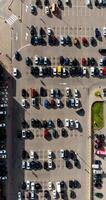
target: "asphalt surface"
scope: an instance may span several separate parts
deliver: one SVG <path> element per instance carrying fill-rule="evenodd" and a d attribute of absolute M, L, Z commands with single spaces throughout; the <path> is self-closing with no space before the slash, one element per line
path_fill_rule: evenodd
<path fill-rule="evenodd" d="M 56 156 L 55 162 L 56 164 L 56 169 L 51 172 L 44 172 L 44 170 L 37 172 L 37 180 L 43 184 L 45 189 L 47 187 L 48 177 L 54 183 L 59 180 L 63 179 L 67 184 L 69 180 L 74 178 L 79 180 L 81 187 L 76 192 L 76 199 L 82 199 L 82 193 L 83 195 L 83 199 L 89 199 L 90 185 L 90 162 L 91 157 L 90 153 L 90 142 L 88 138 L 91 133 L 90 129 L 89 106 L 90 99 L 89 94 L 93 87 L 97 87 L 103 85 L 105 86 L 105 79 L 81 77 L 67 78 L 68 79 L 54 78 L 36 79 L 30 75 L 30 69 L 25 64 L 25 57 L 28 56 L 33 59 L 34 55 L 42 56 L 46 56 L 50 58 L 53 66 L 58 66 L 58 56 L 63 55 L 72 58 L 76 57 L 80 61 L 82 57 L 95 57 L 98 63 L 101 56 L 98 52 L 98 49 L 106 45 L 106 41 L 104 37 L 102 37 L 102 41 L 97 40 L 97 46 L 92 48 L 89 42 L 89 47 L 83 47 L 82 44 L 80 49 L 78 49 L 74 46 L 70 47 L 64 47 L 60 46 L 54 47 L 47 46 L 41 47 L 34 47 L 30 45 L 30 37 L 29 28 L 32 24 L 36 26 L 39 33 L 39 27 L 42 26 L 46 32 L 48 27 L 51 27 L 58 38 L 63 35 L 69 34 L 72 38 L 86 36 L 90 42 L 91 36 L 94 36 L 94 31 L 97 26 L 102 31 L 105 24 L 105 9 L 99 9 L 95 7 L 93 1 L 93 9 L 86 8 L 85 1 L 76 0 L 71 2 L 73 6 L 67 7 L 65 4 L 64 10 L 60 11 L 59 17 L 54 16 L 48 17 L 44 14 L 44 8 L 37 8 L 37 16 L 33 16 L 30 12 L 30 3 L 34 1 L 25 1 L 17 5 L 17 1 L 14 2 L 11 7 L 11 14 L 14 13 L 18 18 L 17 21 L 13 21 L 10 37 L 8 37 L 11 41 L 9 53 L 9 56 L 13 58 L 13 67 L 16 66 L 20 72 L 21 78 L 13 81 L 14 100 L 13 107 L 13 120 L 14 118 L 13 132 L 15 133 L 13 145 L 14 153 L 13 159 L 14 167 L 13 173 L 15 184 L 11 195 L 9 192 L 8 199 L 16 199 L 17 191 L 20 191 L 20 185 L 23 180 L 35 180 L 34 175 L 30 172 L 23 172 L 21 169 L 21 155 L 24 148 L 29 152 L 32 147 L 38 153 L 41 161 L 47 160 L 47 150 L 50 149 L 55 152 Z M 51 88 L 55 88 L 59 87 L 62 91 L 64 93 L 66 86 L 71 88 L 73 92 L 76 87 L 81 93 L 81 97 L 80 99 L 85 110 L 85 116 L 81 117 L 76 114 L 75 110 L 70 110 L 65 107 L 60 110 L 47 110 L 41 105 L 39 111 L 31 107 L 26 111 L 21 107 L 21 91 L 23 87 L 29 91 L 31 87 L 36 88 L 39 92 L 39 89 L 42 85 L 42 80 L 49 94 Z M 24 117 L 30 124 L 30 119 L 37 116 L 40 119 L 52 119 L 55 121 L 58 116 L 62 119 L 67 118 L 79 119 L 82 127 L 82 131 L 75 131 L 69 132 L 67 138 L 62 138 L 61 136 L 57 139 L 50 142 L 45 141 L 42 136 L 43 132 L 41 131 L 34 131 L 35 138 L 31 141 L 21 142 L 17 140 L 16 135 L 17 130 L 21 129 L 21 121 Z M 73 165 L 73 169 L 69 170 L 65 168 L 64 162 L 59 159 L 59 152 L 60 148 L 75 150 L 78 154 L 81 165 L 81 169 L 76 169 Z M 14 59 L 14 54 L 16 50 L 19 50 L 22 56 L 22 61 L 17 63 Z M 65 95 L 62 100 L 64 104 L 66 99 Z M 31 97 L 27 100 L 31 103 Z M 60 135 L 60 130 L 56 128 Z M 42 103 L 45 101 L 42 97 Z M 41 193 L 40 199 L 43 198 Z M 68 194 L 69 196 L 69 189 Z"/>

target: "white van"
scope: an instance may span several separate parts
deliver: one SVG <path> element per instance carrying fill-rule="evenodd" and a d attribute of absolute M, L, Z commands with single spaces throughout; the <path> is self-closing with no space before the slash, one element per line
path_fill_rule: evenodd
<path fill-rule="evenodd" d="M 92 169 L 99 169 L 100 168 L 99 164 L 92 164 Z"/>

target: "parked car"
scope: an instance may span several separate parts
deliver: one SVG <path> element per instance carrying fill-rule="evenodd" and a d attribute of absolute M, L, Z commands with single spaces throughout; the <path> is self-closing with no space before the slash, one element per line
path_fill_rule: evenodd
<path fill-rule="evenodd" d="M 18 71 L 16 67 L 14 67 L 13 70 L 13 76 L 16 77 L 17 77 L 18 73 Z"/>

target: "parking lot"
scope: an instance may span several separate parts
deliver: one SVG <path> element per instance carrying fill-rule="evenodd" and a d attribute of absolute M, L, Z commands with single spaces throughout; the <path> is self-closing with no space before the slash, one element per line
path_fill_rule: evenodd
<path fill-rule="evenodd" d="M 105 7 L 96 8 L 93 1 L 90 9 L 83 0 L 79 2 L 78 0 L 72 1 L 67 6 L 64 0 L 62 8 L 58 8 L 58 16 L 51 13 L 49 17 L 45 13 L 45 7 L 43 2 L 41 2 L 41 7 L 37 7 L 36 15 L 31 14 L 31 5 L 35 5 L 35 1 L 24 1 L 16 7 L 17 3 L 17 0 L 11 5 L 11 12 L 15 15 L 11 15 L 9 19 L 7 19 L 7 24 L 11 26 L 11 44 L 12 66 L 17 68 L 18 76 L 14 77 L 13 86 L 14 99 L 13 106 L 13 126 L 14 138 L 13 136 L 14 154 L 13 158 L 14 166 L 13 173 L 15 182 L 12 199 L 16 199 L 21 195 L 27 199 L 28 195 L 30 196 L 32 191 L 31 186 L 31 182 L 40 183 L 42 188 L 40 192 L 34 191 L 35 197 L 31 199 L 45 199 L 45 193 L 49 191 L 49 199 L 53 199 L 53 192 L 56 188 L 56 199 L 69 199 L 75 198 L 76 200 L 81 199 L 83 193 L 83 199 L 89 199 L 90 191 L 91 163 L 91 149 L 89 137 L 90 133 L 89 104 L 89 92 L 92 85 L 100 84 L 106 80 L 101 78 L 101 76 L 91 75 L 91 66 L 86 66 L 87 75 L 62 77 L 58 76 L 48 76 L 43 78 L 42 76 L 35 76 L 31 74 L 31 67 L 26 65 L 25 60 L 28 56 L 34 64 L 34 57 L 47 57 L 51 64 L 50 65 L 51 68 L 57 67 L 60 63 L 60 56 L 68 57 L 71 60 L 77 59 L 79 64 L 83 70 L 82 58 L 94 57 L 96 61 L 94 67 L 101 69 L 99 65 L 101 56 L 97 49 L 104 48 L 106 44 L 106 40 L 102 32 L 105 25 Z M 42 27 L 45 33 L 44 40 L 45 41 L 44 45 L 31 45 L 31 37 L 30 30 L 31 25 L 35 25 L 38 36 L 40 35 L 40 28 Z M 57 45 L 50 45 L 49 46 L 47 32 L 49 26 L 58 40 Z M 70 98 L 75 100 L 75 89 L 78 89 L 78 92 L 79 106 L 67 106 L 67 102 Z M 60 45 L 60 35 L 66 37 L 68 34 L 71 38 L 72 43 L 69 45 Z M 31 88 L 36 90 L 38 94 L 37 98 L 38 102 L 38 106 L 32 106 Z M 31 163 L 32 161 L 36 162 L 39 161 L 40 165 L 39 169 L 28 169 L 27 163 Z M 27 139 L 20 138 L 19 134 L 24 130 L 27 131 L 29 130 L 31 134 L 31 138 Z M 51 97 L 51 89 L 59 89 L 61 93 L 60 98 Z M 58 191 L 57 182 L 61 182 L 64 181 L 63 194 L 64 192 L 64 198 L 61 196 L 61 192 Z M 38 128 L 33 128 L 31 121 L 32 119 L 36 119 L 41 122 L 41 126 Z M 102 39 L 100 41 L 95 35 L 95 28 L 98 28 L 102 35 Z M 51 119 L 54 127 L 43 127 L 43 121 L 45 120 L 49 123 Z M 16 60 L 14 55 L 16 51 L 19 51 L 22 59 L 19 61 Z M 69 187 L 69 180 L 77 181 L 77 187 Z M 30 189 L 23 189 L 22 186 L 23 182 L 28 183 L 30 181 Z M 73 128 L 68 127 L 66 124 L 66 120 L 73 120 Z M 46 102 L 50 102 L 54 99 L 55 107 L 45 106 Z M 41 87 L 43 87 L 47 94 L 45 97 L 40 94 Z M 22 123 L 24 120 L 28 123 L 29 127 L 27 128 L 22 128 Z M 23 88 L 28 93 L 28 97 L 24 98 L 22 95 Z M 70 97 L 66 97 L 66 87 L 70 88 Z M 91 37 L 95 37 L 95 42 L 95 46 L 91 46 Z M 27 152 L 28 158 L 22 158 L 22 154 L 24 150 Z M 68 156 L 62 158 L 60 153 L 62 149 Z M 78 46 L 73 43 L 75 38 L 78 38 L 80 45 Z M 60 119 L 62 123 L 62 127 L 57 126 L 57 119 Z M 87 46 L 83 44 L 82 39 L 85 36 L 87 40 Z M 52 152 L 52 159 L 48 159 L 48 150 Z M 78 110 L 83 108 L 84 112 L 83 115 L 78 114 Z M 61 100 L 61 106 L 58 107 L 56 98 Z M 31 159 L 31 151 L 35 152 L 35 158 Z M 48 190 L 48 183 L 52 182 L 52 189 Z M 71 159 L 71 152 L 74 151 L 75 159 Z M 22 106 L 22 99 L 26 99 L 23 101 L 28 106 Z M 76 121 L 78 119 L 79 127 L 75 128 Z M 67 66 L 66 67 L 68 74 L 71 67 Z M 48 162 L 52 161 L 52 166 L 50 169 Z M 65 135 L 62 135 L 62 129 L 65 129 Z M 74 164 L 76 159 L 78 161 L 78 165 Z M 45 137 L 45 133 L 50 136 Z M 13 73 L 13 69 L 11 69 L 11 74 Z M 54 3 L 53 0 L 50 4 Z M 23 168 L 23 162 L 25 165 Z"/>

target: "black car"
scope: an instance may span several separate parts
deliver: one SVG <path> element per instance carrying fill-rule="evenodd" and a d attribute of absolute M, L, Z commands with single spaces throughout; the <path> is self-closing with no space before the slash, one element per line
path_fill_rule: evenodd
<path fill-rule="evenodd" d="M 69 180 L 69 187 L 73 189 L 74 189 L 74 181 L 73 180 Z"/>
<path fill-rule="evenodd" d="M 69 150 L 64 150 L 64 158 L 67 159 L 69 158 L 70 154 Z"/>
<path fill-rule="evenodd" d="M 33 67 L 31 67 L 31 73 L 34 77 L 35 73 L 35 68 Z"/>
<path fill-rule="evenodd" d="M 68 57 L 67 56 L 64 60 L 64 65 L 69 65 L 70 61 Z"/>
<path fill-rule="evenodd" d="M 98 50 L 100 54 L 106 54 L 106 49 L 100 49 Z"/>
<path fill-rule="evenodd" d="M 37 31 L 36 33 L 36 29 L 34 25 L 31 25 L 30 29 L 30 33 L 32 36 L 36 35 Z"/>
<path fill-rule="evenodd" d="M 71 40 L 70 36 L 67 35 L 66 40 L 66 44 L 69 45 L 71 44 Z"/>
<path fill-rule="evenodd" d="M 95 159 L 94 164 L 99 164 L 100 166 L 102 162 L 100 161 L 102 160 L 96 160 Z"/>
<path fill-rule="evenodd" d="M 102 188 L 102 183 L 97 183 L 97 181 L 94 185 L 95 187 L 99 189 Z"/>
<path fill-rule="evenodd" d="M 32 14 L 36 14 L 36 7 L 33 5 L 31 5 L 31 12 Z"/>
<path fill-rule="evenodd" d="M 94 66 L 96 64 L 96 60 L 92 57 L 90 60 L 92 66 Z"/>
<path fill-rule="evenodd" d="M 34 75 L 37 76 L 39 75 L 39 68 L 36 66 L 34 69 Z"/>
<path fill-rule="evenodd" d="M 79 167 L 79 160 L 77 159 L 74 160 L 74 165 L 77 167 Z"/>
<path fill-rule="evenodd" d="M 23 120 L 22 123 L 22 127 L 25 128 L 29 128 L 29 124 L 25 121 L 27 120 Z"/>
<path fill-rule="evenodd" d="M 25 99 L 27 96 L 27 91 L 24 89 L 22 89 L 22 95 Z"/>
<path fill-rule="evenodd" d="M 47 199 L 49 196 L 50 195 L 48 190 L 44 190 L 44 197 Z"/>
<path fill-rule="evenodd" d="M 73 200 L 74 199 L 76 198 L 76 194 L 72 189 L 70 192 L 70 196 Z"/>
<path fill-rule="evenodd" d="M 96 42 L 94 37 L 91 37 L 90 40 L 92 46 L 94 46 Z"/>
<path fill-rule="evenodd" d="M 89 57 L 87 59 L 87 66 L 90 66 L 91 65 L 91 61 Z"/>
<path fill-rule="evenodd" d="M 49 5 L 49 0 L 44 0 L 44 5 L 47 6 Z"/>
<path fill-rule="evenodd" d="M 45 128 L 47 128 L 48 124 L 46 120 L 45 119 L 42 123 L 42 126 Z"/>
<path fill-rule="evenodd" d="M 78 65 L 78 61 L 75 57 L 72 62 L 73 64 L 73 66 L 77 66 Z"/>
<path fill-rule="evenodd" d="M 64 63 L 64 57 L 62 56 L 60 56 L 60 64 L 63 65 Z"/>
<path fill-rule="evenodd" d="M 31 120 L 31 125 L 34 129 L 36 126 L 36 121 L 33 117 Z"/>
<path fill-rule="evenodd" d="M 62 181 L 60 183 L 61 190 L 63 190 L 64 192 L 65 187 L 65 183 L 66 182 Z"/>
<path fill-rule="evenodd" d="M 61 134 L 64 138 L 66 136 L 66 132 L 67 133 L 65 128 L 62 128 L 61 130 Z"/>
<path fill-rule="evenodd" d="M 15 58 L 18 62 L 20 60 L 21 56 L 19 52 L 17 50 L 15 53 Z"/>
<path fill-rule="evenodd" d="M 23 182 L 21 186 L 22 191 L 23 190 L 26 190 L 26 182 Z"/>
<path fill-rule="evenodd" d="M 62 122 L 58 117 L 57 122 L 57 126 L 60 127 L 61 127 Z"/>
<path fill-rule="evenodd" d="M 35 190 L 36 192 L 40 192 L 42 188 L 40 184 L 41 183 L 35 183 Z"/>
<path fill-rule="evenodd" d="M 32 65 L 32 62 L 30 58 L 28 57 L 26 57 L 25 60 L 26 65 L 28 66 Z"/>
<path fill-rule="evenodd" d="M 74 151 L 72 149 L 70 152 L 70 157 L 73 161 L 74 160 L 76 159 L 76 155 Z"/>
<path fill-rule="evenodd" d="M 98 28 L 95 28 L 95 34 L 96 38 L 98 38 L 102 35 L 101 34 Z"/>
<path fill-rule="evenodd" d="M 40 96 L 44 97 L 47 96 L 47 91 L 44 87 L 40 87 Z"/>
<path fill-rule="evenodd" d="M 57 0 L 57 4 L 60 9 L 62 6 L 62 1 L 61 0 Z"/>

